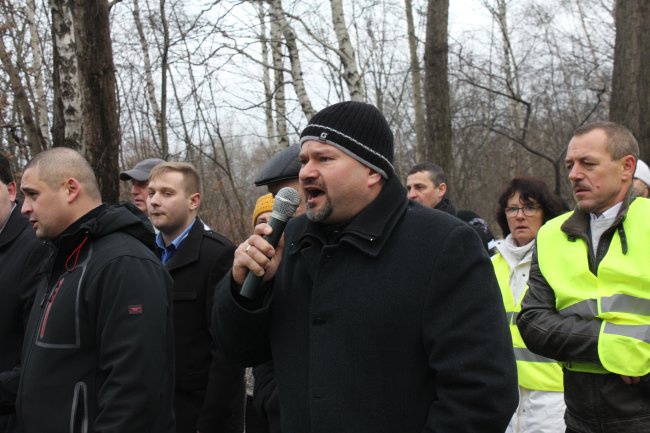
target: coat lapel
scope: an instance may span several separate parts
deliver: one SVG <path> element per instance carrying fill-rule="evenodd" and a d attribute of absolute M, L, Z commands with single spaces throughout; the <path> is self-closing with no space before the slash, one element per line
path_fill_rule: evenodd
<path fill-rule="evenodd" d="M 178 249 L 171 259 L 165 265 L 169 272 L 195 262 L 199 260 L 200 245 L 202 241 L 204 224 L 197 217 L 186 239 L 183 241 Z"/>

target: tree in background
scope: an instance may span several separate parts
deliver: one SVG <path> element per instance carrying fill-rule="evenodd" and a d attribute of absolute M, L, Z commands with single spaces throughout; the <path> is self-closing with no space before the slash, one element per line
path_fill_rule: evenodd
<path fill-rule="evenodd" d="M 54 84 L 53 145 L 70 147 L 80 151 L 89 161 L 95 172 L 104 202 L 115 203 L 119 200 L 118 159 L 120 140 L 120 129 L 109 21 L 109 3 L 105 0 L 51 0 L 53 51 Z"/>
<path fill-rule="evenodd" d="M 453 183 L 452 135 L 448 71 L 448 20 L 449 0 L 429 0 L 427 10 L 426 39 L 424 60 L 425 78 L 426 124 L 426 159 L 436 162 L 443 168 Z"/>
<path fill-rule="evenodd" d="M 613 121 L 623 124 L 631 130 L 639 142 L 642 160 L 648 161 L 650 157 L 650 56 L 648 49 L 650 45 L 650 3 L 643 0 L 617 0 L 615 9 L 616 37 L 614 55 L 614 66 L 612 84 L 612 92 L 609 117 Z"/>
<path fill-rule="evenodd" d="M 206 203 L 201 213 L 207 223 L 238 241 L 248 235 L 248 214 L 260 192 L 252 183 L 258 170 L 282 143 L 294 143 L 313 111 L 356 95 L 382 109 L 395 133 L 395 169 L 400 178 L 414 163 L 426 158 L 442 163 L 439 151 L 418 152 L 418 124 L 433 126 L 433 122 L 418 122 L 418 96 L 444 101 L 444 91 L 428 89 L 427 84 L 447 86 L 451 129 L 449 145 L 453 164 L 451 197 L 459 207 L 472 209 L 491 220 L 496 194 L 513 175 L 543 176 L 570 203 L 571 193 L 563 166 L 563 151 L 574 128 L 587 121 L 607 119 L 614 52 L 613 1 L 559 0 L 471 0 L 467 10 L 458 11 L 456 2 L 449 2 L 449 15 L 440 26 L 427 26 L 442 16 L 427 17 L 440 9 L 440 3 L 427 0 L 349 0 L 324 2 L 316 0 L 219 0 L 140 0 L 129 2 L 114 0 L 109 7 L 118 105 L 102 111 L 118 113 L 120 126 L 112 128 L 122 138 L 118 156 L 121 169 L 147 157 L 168 155 L 170 160 L 190 161 L 201 171 Z M 82 100 L 83 73 L 74 62 L 97 62 L 92 55 L 78 56 L 77 40 L 94 41 L 87 35 L 53 45 L 54 13 L 62 1 L 0 0 L 0 26 L 5 55 L 0 73 L 0 143 L 20 168 L 38 149 L 39 139 L 27 138 L 41 134 L 46 147 L 67 141 L 84 143 L 83 131 L 99 122 L 78 121 L 85 106 Z M 425 54 L 431 60 L 426 30 L 441 30 L 449 20 L 448 36 L 437 38 L 436 50 L 448 64 L 448 71 L 426 77 Z M 78 34 L 84 25 L 74 27 L 77 9 L 63 23 Z M 111 159 L 106 158 L 106 178 L 117 183 Z M 96 85 L 101 86 L 102 72 L 92 76 Z M 444 117 L 437 114 L 426 117 L 439 123 Z M 109 135 L 101 134 L 101 147 Z M 270 55 L 279 54 L 274 64 Z"/>

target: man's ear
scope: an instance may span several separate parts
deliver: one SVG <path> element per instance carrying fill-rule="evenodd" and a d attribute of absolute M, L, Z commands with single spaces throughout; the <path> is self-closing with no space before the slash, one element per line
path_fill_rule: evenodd
<path fill-rule="evenodd" d="M 71 203 L 77 199 L 80 195 L 81 191 L 81 186 L 80 182 L 76 179 L 71 177 L 67 179 L 64 183 L 62 187 L 66 190 L 67 196 L 67 203 Z"/>
<path fill-rule="evenodd" d="M 367 182 L 367 186 L 370 188 L 381 182 L 383 178 L 382 178 L 381 174 L 376 171 L 369 168 L 369 173 Z"/>
<path fill-rule="evenodd" d="M 6 185 L 7 187 L 10 202 L 14 203 L 16 199 L 17 189 L 16 183 L 15 181 L 11 181 Z"/>
<path fill-rule="evenodd" d="M 631 155 L 626 155 L 622 161 L 622 172 L 621 177 L 624 183 L 632 180 L 633 178 L 637 163 L 636 159 Z"/>
<path fill-rule="evenodd" d="M 199 207 L 201 200 L 201 194 L 197 192 L 189 196 L 190 202 L 190 210 L 195 211 L 197 211 Z"/>
<path fill-rule="evenodd" d="M 447 186 L 445 182 L 441 182 L 438 186 L 438 188 L 440 191 L 440 193 L 441 197 L 444 197 L 445 193 L 446 195 Z"/>

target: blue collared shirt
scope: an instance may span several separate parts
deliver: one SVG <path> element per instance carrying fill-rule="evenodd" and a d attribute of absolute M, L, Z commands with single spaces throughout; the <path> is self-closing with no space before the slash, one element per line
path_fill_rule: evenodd
<path fill-rule="evenodd" d="M 165 246 L 163 238 L 162 233 L 158 232 L 156 236 L 156 245 L 162 254 L 162 263 L 165 264 L 171 259 L 180 245 L 185 239 L 188 235 L 196 220 L 193 220 L 184 230 L 177 238 L 172 241 L 169 245 Z"/>

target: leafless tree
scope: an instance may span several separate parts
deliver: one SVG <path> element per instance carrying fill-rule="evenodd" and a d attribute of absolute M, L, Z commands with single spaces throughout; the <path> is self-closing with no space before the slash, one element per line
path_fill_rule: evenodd
<path fill-rule="evenodd" d="M 625 125 L 633 132 L 639 142 L 641 153 L 641 159 L 650 160 L 650 120 L 648 116 L 650 109 L 650 54 L 646 51 L 650 43 L 650 5 L 647 1 L 639 0 L 623 1 L 619 0 L 615 2 L 616 30 L 616 38 L 610 114 L 610 119 Z"/>
<path fill-rule="evenodd" d="M 448 71 L 448 20 L 449 0 L 428 0 L 427 14 L 425 54 L 425 87 L 427 144 L 426 159 L 436 161 L 447 173 L 453 180 L 452 139 Z"/>

